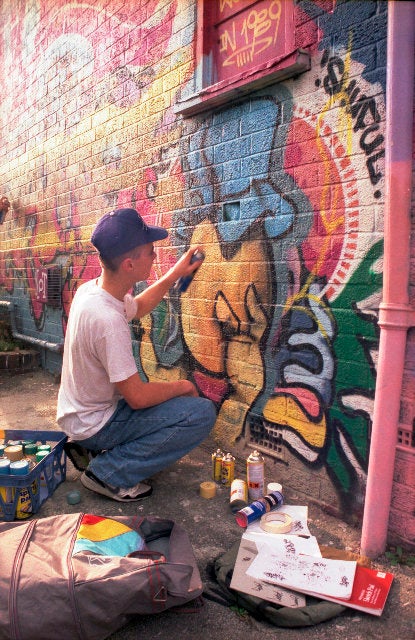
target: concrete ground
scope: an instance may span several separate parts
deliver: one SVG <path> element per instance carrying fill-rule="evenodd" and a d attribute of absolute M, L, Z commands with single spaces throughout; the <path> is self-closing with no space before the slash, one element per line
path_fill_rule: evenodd
<path fill-rule="evenodd" d="M 155 638 L 189 640 L 207 637 L 211 640 L 269 640 L 280 637 L 286 640 L 391 640 L 415 640 L 414 569 L 407 566 L 391 567 L 383 555 L 373 563 L 374 567 L 393 572 L 395 577 L 383 615 L 376 617 L 350 609 L 329 621 L 316 626 L 291 629 L 276 627 L 206 598 L 203 607 L 196 613 L 177 613 L 170 611 L 157 615 L 134 618 L 129 624 L 110 636 L 110 640 L 143 640 Z M 206 569 L 212 560 L 226 551 L 240 538 L 243 530 L 237 525 L 229 507 L 229 490 L 219 486 L 215 498 L 208 500 L 199 495 L 200 483 L 211 480 L 211 453 L 215 447 L 214 441 L 206 441 L 203 445 L 168 469 L 153 478 L 154 495 L 142 503 L 120 504 L 90 492 L 81 485 L 78 472 L 68 463 L 67 479 L 42 506 L 36 517 L 41 518 L 56 514 L 82 512 L 108 516 L 120 514 L 161 516 L 173 519 L 186 530 L 190 538 L 207 593 L 216 587 Z M 55 415 L 58 381 L 42 370 L 16 375 L 0 374 L 0 429 L 56 430 Z M 359 551 L 360 531 L 325 513 L 316 505 L 309 504 L 309 528 L 320 544 L 355 552 Z M 82 502 L 73 506 L 67 505 L 67 493 L 76 489 L 80 491 Z M 290 492 L 289 487 L 283 487 L 287 504 L 305 504 Z M 243 464 L 241 460 L 237 466 L 239 472 L 243 472 Z M 270 481 L 278 478 L 266 478 Z"/>

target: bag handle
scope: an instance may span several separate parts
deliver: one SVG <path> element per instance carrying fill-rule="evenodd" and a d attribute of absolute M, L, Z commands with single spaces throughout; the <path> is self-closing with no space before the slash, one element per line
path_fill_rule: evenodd
<path fill-rule="evenodd" d="M 149 550 L 143 549 L 145 550 L 138 550 L 130 553 L 125 557 L 131 558 L 144 559 L 148 559 L 155 563 L 166 563 L 166 558 L 161 552 L 154 550 Z"/>
<path fill-rule="evenodd" d="M 37 520 L 34 520 L 29 523 L 16 551 L 12 573 L 10 579 L 10 588 L 8 604 L 9 609 L 11 640 L 21 640 L 21 637 L 18 620 L 19 618 L 17 608 L 17 594 L 19 581 L 24 555 Z"/>

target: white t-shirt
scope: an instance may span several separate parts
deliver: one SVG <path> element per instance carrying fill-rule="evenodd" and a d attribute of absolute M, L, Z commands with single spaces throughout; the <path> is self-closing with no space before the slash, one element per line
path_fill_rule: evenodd
<path fill-rule="evenodd" d="M 114 412 L 120 397 L 114 383 L 125 380 L 138 371 L 132 351 L 130 328 L 128 322 L 135 316 L 136 304 L 128 294 L 123 301 L 118 300 L 97 285 L 97 280 L 92 280 L 80 286 L 73 299 L 69 316 L 65 340 L 60 390 L 58 396 L 57 421 L 61 429 L 73 439 L 80 440 L 90 437 L 100 430 Z"/>

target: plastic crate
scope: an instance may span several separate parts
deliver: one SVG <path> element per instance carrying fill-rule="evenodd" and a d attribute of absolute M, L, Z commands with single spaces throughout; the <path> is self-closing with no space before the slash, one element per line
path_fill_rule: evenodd
<path fill-rule="evenodd" d="M 66 478 L 66 457 L 64 446 L 67 440 L 67 436 L 61 432 L 55 431 L 4 430 L 0 430 L 0 439 L 4 442 L 11 440 L 26 440 L 31 439 L 39 443 L 51 445 L 51 452 L 40 462 L 36 464 L 27 475 L 0 475 L 0 488 L 11 489 L 12 501 L 5 502 L 3 494 L 0 490 L 0 520 L 11 521 L 17 519 L 16 512 L 18 506 L 20 491 L 17 490 L 26 489 L 30 495 L 31 507 L 31 515 L 37 513 L 44 502 L 51 496 L 54 491 Z"/>

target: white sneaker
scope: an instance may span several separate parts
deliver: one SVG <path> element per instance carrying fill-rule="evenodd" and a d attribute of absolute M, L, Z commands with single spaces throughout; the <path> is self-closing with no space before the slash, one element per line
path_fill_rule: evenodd
<path fill-rule="evenodd" d="M 91 471 L 87 469 L 82 474 L 80 478 L 81 483 L 88 489 L 117 501 L 124 502 L 130 502 L 144 499 L 150 496 L 153 490 L 150 485 L 141 482 L 130 488 L 119 488 L 113 487 L 105 483 L 95 476 Z"/>

